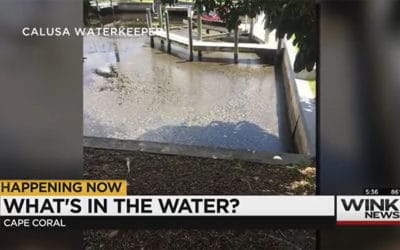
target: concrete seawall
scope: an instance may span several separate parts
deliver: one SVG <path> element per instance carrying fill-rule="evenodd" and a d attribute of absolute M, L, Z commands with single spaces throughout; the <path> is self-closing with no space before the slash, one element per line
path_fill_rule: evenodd
<path fill-rule="evenodd" d="M 284 86 L 286 98 L 289 120 L 289 124 L 291 135 L 296 151 L 300 153 L 315 156 L 316 152 L 316 136 L 315 107 L 314 100 L 305 100 L 300 93 L 299 88 L 298 81 L 294 72 L 293 67 L 295 52 L 293 47 L 287 39 L 282 39 L 282 48 L 277 50 L 277 59 L 275 65 L 279 74 L 280 74 L 281 82 Z M 262 13 L 252 20 L 254 24 L 252 37 L 261 43 L 272 43 L 275 39 L 275 30 L 271 31 L 265 28 L 265 14 Z"/>
<path fill-rule="evenodd" d="M 115 150 L 136 151 L 159 154 L 172 155 L 178 155 L 196 157 L 231 160 L 241 160 L 251 162 L 255 162 L 268 164 L 289 166 L 292 165 L 303 166 L 311 164 L 313 160 L 310 156 L 302 154 L 281 153 L 263 152 L 251 152 L 243 150 L 234 150 L 223 148 L 176 144 L 133 140 L 124 140 L 108 138 L 84 137 L 83 142 L 84 147 Z"/>
<path fill-rule="evenodd" d="M 315 131 L 315 126 L 310 126 L 309 122 L 307 122 L 307 117 L 306 110 L 302 107 L 301 100 L 296 83 L 295 74 L 293 70 L 291 61 L 288 54 L 287 45 L 288 41 L 284 40 L 282 42 L 282 48 L 278 52 L 278 59 L 277 61 L 282 73 L 282 83 L 284 84 L 287 102 L 288 111 L 289 117 L 289 124 L 293 140 L 296 148 L 299 153 L 315 156 L 316 152 Z"/>

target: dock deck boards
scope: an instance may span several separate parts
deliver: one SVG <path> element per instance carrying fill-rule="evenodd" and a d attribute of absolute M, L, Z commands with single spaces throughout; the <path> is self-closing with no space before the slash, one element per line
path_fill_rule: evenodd
<path fill-rule="evenodd" d="M 222 42 L 202 41 L 193 39 L 193 50 L 212 51 L 223 51 L 230 52 L 234 50 L 234 42 Z M 240 52 L 252 52 L 263 51 L 274 50 L 276 49 L 275 44 L 269 43 L 264 44 L 254 43 L 239 43 L 238 45 Z M 187 47 L 189 46 L 189 38 L 178 34 L 170 33 L 169 36 L 171 43 L 175 43 Z M 159 38 L 166 40 L 167 38 L 167 33 L 164 31 L 155 31 L 152 35 Z"/>

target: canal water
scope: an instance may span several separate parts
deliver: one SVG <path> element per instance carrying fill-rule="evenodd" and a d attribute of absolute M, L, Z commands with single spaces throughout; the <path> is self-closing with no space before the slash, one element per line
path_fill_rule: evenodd
<path fill-rule="evenodd" d="M 128 38 L 84 37 L 84 61 L 83 65 L 84 79 L 84 135 L 88 136 L 161 142 L 216 147 L 254 151 L 291 152 L 291 145 L 287 125 L 287 118 L 281 86 L 276 80 L 274 67 L 263 62 L 261 58 L 255 54 L 240 54 L 241 60 L 239 64 L 233 64 L 232 53 L 203 52 L 203 60 L 190 62 L 186 60 L 187 54 L 184 49 L 178 49 L 173 45 L 173 54 L 168 54 L 160 49 L 161 45 L 157 43 L 154 49 L 150 48 L 148 37 Z M 96 74 L 96 69 L 107 69 L 111 65 L 118 73 L 118 77 L 106 77 Z"/>

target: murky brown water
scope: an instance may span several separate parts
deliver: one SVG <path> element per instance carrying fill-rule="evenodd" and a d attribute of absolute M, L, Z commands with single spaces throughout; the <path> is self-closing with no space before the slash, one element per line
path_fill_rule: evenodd
<path fill-rule="evenodd" d="M 277 96 L 276 81 L 273 67 L 260 63 L 258 56 L 251 54 L 241 56 L 242 60 L 238 65 L 232 64 L 232 53 L 203 53 L 203 61 L 188 62 L 181 57 L 167 54 L 157 49 L 149 48 L 148 38 L 121 38 L 117 40 L 99 37 L 84 37 L 84 56 L 87 58 L 84 63 L 84 136 L 106 137 L 211 146 L 263 151 L 288 151 L 290 147 L 284 142 L 285 120 L 284 114 L 280 110 L 280 100 Z M 94 73 L 95 68 L 115 64 L 119 73 L 119 78 L 105 78 Z M 186 51 L 173 46 L 173 53 L 187 58 Z M 114 42 L 118 47 L 120 62 L 116 60 Z M 222 57 L 226 59 L 216 59 Z"/>

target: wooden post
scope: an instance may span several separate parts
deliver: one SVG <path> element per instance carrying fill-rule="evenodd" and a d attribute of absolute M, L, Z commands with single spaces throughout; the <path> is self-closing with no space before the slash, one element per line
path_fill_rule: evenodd
<path fill-rule="evenodd" d="M 152 28 L 152 17 L 151 13 L 150 8 L 146 8 L 146 11 L 148 19 L 147 22 L 148 20 L 148 28 Z"/>
<path fill-rule="evenodd" d="M 269 41 L 269 36 L 270 32 L 269 28 L 265 28 L 265 32 L 264 39 L 265 43 L 268 43 Z M 265 19 L 267 19 L 267 13 L 265 13 Z"/>
<path fill-rule="evenodd" d="M 202 14 L 202 9 L 200 5 L 197 10 L 197 22 L 198 36 L 198 40 L 202 41 L 202 22 L 201 18 Z"/>
<path fill-rule="evenodd" d="M 113 3 L 113 0 L 110 0 L 110 3 L 112 11 L 113 21 L 115 21 L 115 15 Z"/>
<path fill-rule="evenodd" d="M 149 29 L 150 43 L 151 48 L 154 48 L 155 46 L 154 40 L 154 36 L 150 34 L 150 30 Z"/>
<path fill-rule="evenodd" d="M 163 17 L 164 19 L 163 13 L 163 9 L 164 9 L 162 4 L 160 4 L 159 7 L 159 18 L 160 28 L 163 28 L 164 26 Z"/>
<path fill-rule="evenodd" d="M 166 29 L 167 45 L 167 52 L 170 53 L 171 53 L 171 44 L 170 37 L 169 20 L 169 15 L 168 10 L 165 10 L 165 23 Z"/>
<path fill-rule="evenodd" d="M 116 40 L 115 39 L 113 43 L 114 47 L 114 51 L 117 64 L 118 63 L 120 62 L 120 58 L 118 45 Z"/>
<path fill-rule="evenodd" d="M 197 9 L 197 22 L 198 36 L 198 40 L 201 41 L 202 39 L 202 18 L 201 20 L 202 14 L 202 5 L 199 5 Z M 202 51 L 200 50 L 198 50 L 198 56 L 200 60 L 202 56 Z"/>
<path fill-rule="evenodd" d="M 250 27 L 249 38 L 252 39 L 253 39 L 254 35 L 254 18 L 251 18 L 250 21 Z"/>
<path fill-rule="evenodd" d="M 149 27 L 149 17 L 147 12 L 146 14 L 146 25 L 148 29 Z"/>
<path fill-rule="evenodd" d="M 146 20 L 148 31 L 148 35 L 150 38 L 150 44 L 151 48 L 154 48 L 155 47 L 154 42 L 154 38 L 150 33 L 150 31 L 152 27 L 152 20 L 150 8 L 146 8 Z"/>
<path fill-rule="evenodd" d="M 103 24 L 102 26 L 101 16 L 100 10 L 101 12 L 101 10 L 99 6 L 98 0 L 95 0 L 97 8 L 99 21 L 102 28 Z"/>
<path fill-rule="evenodd" d="M 238 27 L 235 27 L 234 32 L 234 62 L 237 63 L 238 63 L 238 57 L 239 49 L 238 45 L 239 41 L 239 36 Z"/>
<path fill-rule="evenodd" d="M 192 10 L 190 6 L 188 9 L 188 21 L 189 39 L 189 61 L 193 61 L 193 42 L 192 27 L 193 29 L 192 20 Z"/>

